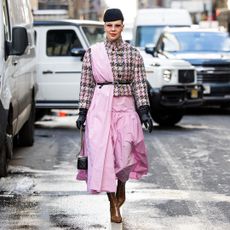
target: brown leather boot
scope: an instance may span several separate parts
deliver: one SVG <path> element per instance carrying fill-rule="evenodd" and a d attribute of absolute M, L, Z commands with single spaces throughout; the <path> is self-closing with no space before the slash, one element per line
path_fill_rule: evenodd
<path fill-rule="evenodd" d="M 110 210 L 111 218 L 111 222 L 117 223 L 121 223 L 122 221 L 122 219 L 119 208 L 117 204 L 117 201 L 115 193 L 107 193 L 109 201 L 110 201 Z"/>
<path fill-rule="evenodd" d="M 125 196 L 125 182 L 123 182 L 119 180 L 118 181 L 116 195 L 118 207 L 121 207 L 125 201 L 126 197 Z"/>

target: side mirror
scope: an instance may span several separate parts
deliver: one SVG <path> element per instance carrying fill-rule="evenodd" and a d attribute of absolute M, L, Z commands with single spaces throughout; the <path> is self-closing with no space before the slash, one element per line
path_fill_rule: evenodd
<path fill-rule="evenodd" d="M 71 54 L 72 56 L 83 57 L 86 51 L 85 49 L 81 48 L 72 48 L 71 50 Z"/>
<path fill-rule="evenodd" d="M 28 37 L 26 28 L 22 27 L 13 27 L 12 32 L 12 42 L 10 43 L 8 43 L 8 47 L 9 55 L 16 55 L 20 56 L 20 55 L 24 54 L 25 51 L 28 45 Z"/>
<path fill-rule="evenodd" d="M 156 46 L 153 44 L 149 44 L 145 46 L 145 51 L 147 54 L 151 54 L 153 57 L 157 57 L 157 55 Z"/>
<path fill-rule="evenodd" d="M 145 51 L 148 55 L 149 54 L 153 55 L 153 51 L 154 47 L 153 45 L 146 45 L 145 47 Z"/>

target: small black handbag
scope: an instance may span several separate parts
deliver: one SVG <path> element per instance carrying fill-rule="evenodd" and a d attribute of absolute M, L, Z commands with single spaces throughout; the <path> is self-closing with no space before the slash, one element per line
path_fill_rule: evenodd
<path fill-rule="evenodd" d="M 84 152 L 83 136 L 83 131 L 81 127 L 80 131 L 81 139 L 81 148 L 78 154 L 77 155 L 77 169 L 82 170 L 87 170 L 88 168 L 88 157 L 86 156 L 81 156 L 80 153 L 82 151 Z"/>
<path fill-rule="evenodd" d="M 87 170 L 88 166 L 88 160 L 87 156 L 78 156 L 77 161 L 77 169 L 82 170 Z"/>

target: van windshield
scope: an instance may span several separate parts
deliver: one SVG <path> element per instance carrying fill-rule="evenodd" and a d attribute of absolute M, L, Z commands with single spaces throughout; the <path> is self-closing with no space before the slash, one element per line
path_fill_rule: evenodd
<path fill-rule="evenodd" d="M 155 44 L 157 40 L 158 39 L 160 34 L 164 28 L 166 26 L 138 26 L 137 29 L 136 33 L 136 37 L 135 46 L 140 47 L 144 47 L 148 44 Z"/>
<path fill-rule="evenodd" d="M 104 27 L 102 26 L 93 26 L 90 25 L 86 26 L 82 26 L 82 28 L 85 34 L 90 45 L 92 45 L 97 42 L 102 42 L 104 39 Z"/>

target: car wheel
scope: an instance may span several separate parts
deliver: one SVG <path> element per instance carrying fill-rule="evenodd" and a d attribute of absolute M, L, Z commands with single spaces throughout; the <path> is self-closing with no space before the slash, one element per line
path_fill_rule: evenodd
<path fill-rule="evenodd" d="M 5 139 L 0 147 L 0 177 L 4 177 L 7 176 L 7 155 L 6 146 L 6 142 Z"/>
<path fill-rule="evenodd" d="M 170 113 L 170 111 L 164 111 L 155 113 L 157 112 L 155 111 L 151 111 L 151 115 L 154 121 L 160 125 L 161 126 L 173 126 L 179 122 L 182 118 L 183 117 L 183 113 L 182 111 L 178 111 L 174 112 L 174 111 Z"/>
<path fill-rule="evenodd" d="M 29 119 L 24 125 L 20 131 L 19 132 L 17 140 L 18 144 L 18 145 L 23 146 L 32 146 L 34 142 L 34 129 L 35 111 L 35 103 L 33 99 L 33 102 L 31 106 L 31 111 Z"/>

